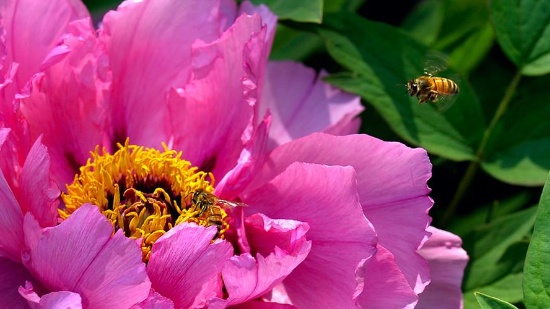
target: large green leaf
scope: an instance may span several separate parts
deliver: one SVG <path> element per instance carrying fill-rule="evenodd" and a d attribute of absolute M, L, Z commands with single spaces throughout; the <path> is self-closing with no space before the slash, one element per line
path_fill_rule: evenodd
<path fill-rule="evenodd" d="M 527 245 L 526 238 L 533 226 L 535 218 L 536 209 L 535 207 L 500 218 L 488 224 L 475 229 L 472 233 L 463 237 L 465 250 L 469 253 L 471 261 L 466 270 L 466 274 L 464 282 L 464 291 L 474 291 L 478 288 L 490 285 L 513 273 L 520 273 L 523 266 Z"/>
<path fill-rule="evenodd" d="M 481 309 L 517 309 L 517 307 L 511 304 L 497 298 L 480 293 L 476 293 L 475 295 L 477 299 Z"/>
<path fill-rule="evenodd" d="M 444 113 L 440 112 L 431 104 L 419 105 L 416 99 L 408 97 L 405 85 L 409 79 L 415 78 L 422 74 L 428 52 L 425 47 L 398 29 L 384 24 L 368 21 L 350 13 L 328 14 L 325 19 L 326 28 L 319 29 L 319 33 L 325 41 L 328 51 L 335 60 L 352 72 L 350 73 L 336 74 L 326 78 L 329 82 L 345 90 L 359 94 L 367 101 L 372 104 L 396 133 L 409 142 L 424 147 L 431 152 L 452 160 L 475 160 L 474 152 L 485 128 L 485 122 L 479 102 L 466 82 L 459 82 L 461 91 L 456 103 Z"/>
<path fill-rule="evenodd" d="M 289 60 L 302 61 L 313 53 L 323 48 L 323 41 L 315 34 L 310 32 L 297 30 L 286 26 L 282 24 L 278 24 L 276 33 L 270 55 L 270 60 Z"/>
<path fill-rule="evenodd" d="M 256 5 L 262 3 L 268 6 L 274 13 L 278 15 L 279 19 L 288 19 L 296 21 L 320 23 L 322 21 L 323 1 L 319 0 L 298 1 L 292 0 L 252 0 L 250 1 Z"/>
<path fill-rule="evenodd" d="M 486 55 L 493 43 L 494 35 L 489 19 L 485 2 L 477 0 L 466 0 L 460 1 L 448 0 L 444 1 L 434 0 L 425 0 L 418 5 L 402 24 L 402 28 L 415 38 L 434 49 L 450 53 L 449 62 L 451 67 L 463 74 L 469 73 Z"/>
<path fill-rule="evenodd" d="M 527 308 L 548 308 L 550 301 L 550 207 L 550 174 L 545 184 L 538 208 L 535 225 L 528 251 L 525 263 L 524 272 L 524 295 Z"/>
<path fill-rule="evenodd" d="M 523 74 L 530 75 L 541 75 L 550 72 L 550 1 L 532 0 L 499 0 L 497 1 L 490 1 L 491 16 L 496 30 L 497 39 L 506 54 L 521 70 Z"/>
<path fill-rule="evenodd" d="M 482 168 L 498 179 L 512 184 L 531 185 L 542 185 L 546 178 L 550 165 L 550 95 L 535 94 L 523 100 L 515 103 L 501 119 L 488 144 L 488 154 L 482 164 Z"/>
<path fill-rule="evenodd" d="M 474 294 L 478 292 L 504 300 L 511 303 L 517 303 L 523 300 L 522 284 L 523 274 L 521 273 L 513 273 L 489 285 L 477 288 L 473 291 L 465 291 L 464 296 L 464 309 L 478 308 L 478 302 Z"/>

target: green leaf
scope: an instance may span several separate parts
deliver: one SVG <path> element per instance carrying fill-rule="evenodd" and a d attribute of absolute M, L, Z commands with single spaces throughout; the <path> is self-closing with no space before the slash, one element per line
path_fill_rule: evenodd
<path fill-rule="evenodd" d="M 320 50 L 323 46 L 322 40 L 314 33 L 296 30 L 281 24 L 278 24 L 276 33 L 270 55 L 270 60 L 288 60 L 290 59 L 298 61 L 302 61 L 316 51 Z"/>
<path fill-rule="evenodd" d="M 262 3 L 268 6 L 281 20 L 288 19 L 301 22 L 306 22 L 321 23 L 322 19 L 323 5 L 323 0 L 317 0 L 299 1 L 291 0 L 252 0 L 250 1 L 256 5 Z"/>
<path fill-rule="evenodd" d="M 513 0 L 500 0 L 498 1 L 490 1 L 491 16 L 495 27 L 498 42 L 506 54 L 521 70 L 524 75 L 542 75 L 550 72 L 550 1 L 526 0 L 521 1 Z"/>
<path fill-rule="evenodd" d="M 482 1 L 476 0 L 450 1 L 427 0 L 420 3 L 405 20 L 401 27 L 415 38 L 434 49 L 449 53 L 449 66 L 464 74 L 468 74 L 486 55 L 492 46 L 494 38 L 493 27 L 489 20 L 486 4 Z"/>
<path fill-rule="evenodd" d="M 471 230 L 473 226 L 480 226 L 494 220 L 494 218 L 502 217 L 527 206 L 532 197 L 532 195 L 530 191 L 525 190 L 517 194 L 505 199 L 498 199 L 487 205 L 478 206 L 470 213 L 466 215 L 463 215 L 453 220 L 446 229 L 447 230 L 458 235 L 467 235 Z"/>
<path fill-rule="evenodd" d="M 464 290 L 469 291 L 474 291 L 478 288 L 490 285 L 500 280 L 511 273 L 516 273 L 520 272 L 523 266 L 527 245 L 526 237 L 530 232 L 533 226 L 535 218 L 536 208 L 534 207 L 529 209 L 499 218 L 492 222 L 475 229 L 469 234 L 463 237 L 465 250 L 468 252 L 471 261 L 467 268 L 464 283 Z"/>
<path fill-rule="evenodd" d="M 412 37 L 426 45 L 430 45 L 434 43 L 439 35 L 445 17 L 444 4 L 442 1 L 432 0 L 422 1 L 422 2 L 416 6 L 409 16 L 402 23 L 401 28 L 411 35 Z"/>
<path fill-rule="evenodd" d="M 475 160 L 474 149 L 478 145 L 485 127 L 485 122 L 479 102 L 466 82 L 459 83 L 460 93 L 455 104 L 444 113 L 439 112 L 432 104 L 419 105 L 417 99 L 408 97 L 405 84 L 408 80 L 422 75 L 427 53 L 426 48 L 396 28 L 380 23 L 372 22 L 349 13 L 326 14 L 325 23 L 329 29 L 320 29 L 319 33 L 325 42 L 328 51 L 334 59 L 352 72 L 329 76 L 326 80 L 338 87 L 360 95 L 375 108 L 398 135 L 410 143 L 424 147 L 431 152 L 453 160 Z"/>
<path fill-rule="evenodd" d="M 533 233 L 526 258 L 524 270 L 524 295 L 527 308 L 547 308 L 550 303 L 550 205 L 550 174 L 546 181 L 539 204 Z"/>
<path fill-rule="evenodd" d="M 475 292 L 480 292 L 487 295 L 492 295 L 492 296 L 511 303 L 517 303 L 523 301 L 522 281 L 523 277 L 523 273 L 513 273 L 489 285 L 477 288 L 473 291 L 466 291 L 464 294 L 464 308 L 479 308 L 478 303 L 475 296 L 474 297 Z"/>
<path fill-rule="evenodd" d="M 488 155 L 481 164 L 483 169 L 497 179 L 513 184 L 526 185 L 540 185 L 544 184 L 550 165 L 550 120 L 550 94 L 543 94 L 537 93 L 514 104 L 500 120 L 489 142 L 487 151 Z"/>
<path fill-rule="evenodd" d="M 494 297 L 490 296 L 480 293 L 475 293 L 475 297 L 477 298 L 479 304 L 482 309 L 513 309 L 513 308 L 517 309 L 517 307 L 509 303 Z"/>

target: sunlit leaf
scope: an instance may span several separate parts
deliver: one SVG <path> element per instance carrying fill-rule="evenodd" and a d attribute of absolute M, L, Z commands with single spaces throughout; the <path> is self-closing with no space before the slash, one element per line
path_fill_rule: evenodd
<path fill-rule="evenodd" d="M 279 19 L 288 19 L 296 21 L 320 23 L 322 21 L 323 1 L 319 0 L 298 1 L 292 0 L 251 0 L 252 3 L 257 4 L 263 3 L 269 7 L 274 13 L 278 15 Z"/>
<path fill-rule="evenodd" d="M 543 95 L 537 94 L 515 103 L 508 111 L 500 121 L 489 143 L 489 155 L 484 159 L 482 166 L 486 171 L 496 178 L 509 183 L 524 185 L 540 185 L 544 184 L 550 165 L 550 120 L 550 94 Z"/>
<path fill-rule="evenodd" d="M 539 204 L 536 218 L 536 222 L 526 258 L 524 270 L 524 295 L 527 308 L 547 308 L 550 303 L 550 209 L 550 174 L 545 184 Z"/>
<path fill-rule="evenodd" d="M 466 277 L 464 283 L 464 289 L 467 291 L 474 291 L 478 288 L 490 285 L 500 280 L 509 274 L 521 272 L 528 244 L 526 238 L 533 226 L 535 218 L 536 208 L 529 209 L 499 218 L 489 224 L 477 228 L 470 234 L 464 236 L 464 246 L 470 257 L 470 263 L 466 271 Z"/>
<path fill-rule="evenodd" d="M 517 307 L 509 303 L 494 297 L 490 296 L 480 293 L 475 293 L 475 295 L 481 308 L 484 309 L 517 309 Z"/>
<path fill-rule="evenodd" d="M 473 291 L 464 291 L 464 308 L 478 308 L 479 306 L 476 298 L 474 294 L 477 292 L 492 296 L 511 303 L 516 303 L 523 300 L 522 281 L 523 277 L 523 273 L 513 273 L 489 285 L 475 288 Z"/>
<path fill-rule="evenodd" d="M 521 69 L 523 74 L 530 75 L 541 75 L 550 72 L 550 1 L 526 0 L 521 1 L 513 0 L 500 0 L 498 1 L 490 1 L 491 16 L 496 30 L 497 40 L 508 57 Z"/>

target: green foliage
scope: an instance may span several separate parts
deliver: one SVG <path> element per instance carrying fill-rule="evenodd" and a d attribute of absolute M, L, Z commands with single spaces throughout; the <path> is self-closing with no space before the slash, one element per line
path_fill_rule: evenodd
<path fill-rule="evenodd" d="M 296 21 L 320 23 L 322 18 L 323 5 L 323 1 L 321 0 L 296 1 L 292 0 L 251 0 L 251 3 L 258 4 L 262 3 L 267 5 L 271 10 L 277 14 L 280 19 L 288 19 Z"/>
<path fill-rule="evenodd" d="M 475 293 L 475 297 L 476 297 L 479 304 L 480 308 L 485 309 L 510 309 L 517 308 L 517 307 L 509 303 L 494 297 L 490 296 L 480 293 Z"/>
<path fill-rule="evenodd" d="M 491 15 L 496 31 L 498 40 L 502 48 L 507 55 L 521 70 L 525 75 L 542 75 L 550 72 L 550 2 L 546 1 L 532 0 L 517 1 L 515 0 L 502 0 L 498 1 L 491 1 Z"/>
<path fill-rule="evenodd" d="M 528 308 L 547 308 L 550 303 L 550 206 L 550 174 L 543 190 L 537 213 L 535 226 L 525 262 L 524 275 L 524 282 L 523 289 L 525 297 L 525 303 Z"/>

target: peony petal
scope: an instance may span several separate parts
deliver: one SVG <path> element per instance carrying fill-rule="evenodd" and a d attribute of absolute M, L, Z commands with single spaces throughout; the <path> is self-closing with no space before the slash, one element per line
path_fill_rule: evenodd
<path fill-rule="evenodd" d="M 219 40 L 212 43 L 197 42 L 193 47 L 193 79 L 183 88 L 176 89 L 169 94 L 169 105 L 174 143 L 172 148 L 183 150 L 187 159 L 202 170 L 213 171 L 214 175 L 224 175 L 235 166 L 243 147 L 251 139 L 250 124 L 256 123 L 254 107 L 257 101 L 256 86 L 248 72 L 244 69 L 256 67 L 257 63 L 250 63 L 250 58 L 258 60 L 263 50 L 270 48 L 265 43 L 266 30 L 259 15 L 249 16 L 241 15 Z M 250 41 L 255 44 L 247 45 Z"/>
<path fill-rule="evenodd" d="M 26 281 L 32 280 L 32 275 L 20 264 L 2 257 L 0 257 L 0 304 L 5 308 L 24 308 L 27 302 L 20 294 L 18 290 L 20 286 L 24 285 Z"/>
<path fill-rule="evenodd" d="M 374 258 L 367 261 L 358 270 L 358 279 L 363 287 L 363 291 L 357 291 L 361 294 L 356 298 L 357 302 L 361 308 L 414 308 L 418 298 L 416 294 L 412 289 L 398 266 L 394 257 L 389 251 L 378 244 Z"/>
<path fill-rule="evenodd" d="M 304 260 L 311 250 L 311 242 L 307 241 L 305 237 L 308 227 L 305 223 L 289 220 L 273 220 L 262 215 L 257 214 L 246 219 L 247 233 L 251 245 L 255 249 L 255 259 L 248 253 L 233 257 L 226 264 L 222 273 L 225 287 L 229 295 L 227 299 L 228 305 L 238 304 L 258 297 L 266 293 L 279 283 L 287 276 Z"/>
<path fill-rule="evenodd" d="M 236 197 L 249 185 L 258 169 L 260 169 L 264 162 L 266 154 L 266 147 L 268 138 L 268 134 L 271 121 L 271 117 L 268 115 L 255 131 L 253 138 L 248 141 L 241 153 L 236 166 L 232 170 L 228 171 L 216 187 L 215 194 L 228 200 L 232 200 Z"/>
<path fill-rule="evenodd" d="M 173 309 L 174 307 L 174 303 L 169 299 L 161 295 L 155 291 L 151 289 L 149 296 L 142 303 L 132 306 L 131 309 Z"/>
<path fill-rule="evenodd" d="M 425 149 L 412 149 L 400 143 L 385 142 L 367 135 L 334 136 L 320 133 L 316 133 L 280 146 L 274 150 L 266 160 L 265 166 L 258 174 L 251 187 L 260 185 L 268 181 L 280 173 L 294 161 L 333 165 L 351 165 L 357 172 L 357 183 L 361 205 L 366 216 L 378 233 L 378 242 L 393 254 L 409 283 L 417 293 L 421 292 L 429 280 L 429 271 L 426 261 L 415 252 L 430 234 L 425 231 L 431 220 L 427 213 L 433 203 L 428 194 L 427 180 L 431 177 L 431 165 Z"/>
<path fill-rule="evenodd" d="M 293 163 L 267 184 L 243 196 L 243 201 L 250 206 L 244 209 L 246 213 L 255 212 L 263 213 L 272 218 L 291 218 L 309 224 L 310 229 L 306 237 L 313 243 L 310 255 L 283 282 L 292 304 L 298 307 L 306 306 L 315 307 L 346 307 L 355 306 L 352 298 L 356 287 L 355 280 L 355 270 L 360 262 L 371 257 L 375 253 L 376 235 L 368 220 L 364 217 L 357 195 L 357 180 L 353 168 L 300 163 Z"/>
<path fill-rule="evenodd" d="M 439 308 L 441 304 L 445 304 L 450 308 L 462 308 L 462 293 L 461 286 L 464 270 L 468 262 L 468 256 L 465 250 L 461 248 L 462 242 L 460 237 L 448 232 L 429 226 L 428 231 L 433 234 L 423 245 L 419 252 L 428 262 L 431 274 L 431 282 L 426 288 L 424 292 L 419 295 L 419 302 L 417 308 Z"/>
<path fill-rule="evenodd" d="M 5 178 L 1 170 L 0 171 L 0 236 L 0 256 L 4 256 L 9 258 L 14 261 L 20 261 L 20 255 L 23 244 L 23 231 L 22 227 L 23 223 L 23 215 L 19 205 Z"/>
<path fill-rule="evenodd" d="M 2 25 L 5 29 L 5 38 L 7 54 L 4 64 L 3 69 L 7 69 L 12 62 L 19 64 L 14 86 L 14 93 L 20 92 L 28 81 L 37 71 L 52 49 L 60 43 L 62 35 L 67 32 L 67 28 L 72 21 L 90 17 L 83 3 L 77 0 L 53 0 L 49 1 L 31 0 L 20 0 L 18 1 L 8 1 L 0 6 L 0 16 L 2 16 Z M 1 71 L 0 75 L 5 75 L 6 71 Z"/>
<path fill-rule="evenodd" d="M 105 80 L 106 60 L 89 20 L 83 20 L 70 24 L 73 34 L 65 36 L 64 45 L 71 50 L 62 61 L 48 67 L 42 72 L 34 77 L 29 94 L 21 99 L 21 111 L 29 122 L 31 136 L 34 140 L 39 136 L 44 135 L 44 143 L 48 148 L 52 156 L 52 173 L 55 180 L 60 187 L 64 188 L 67 183 L 71 183 L 79 170 L 80 166 L 85 165 L 91 151 L 99 144 L 108 145 L 107 112 L 105 94 L 108 84 Z"/>
<path fill-rule="evenodd" d="M 295 309 L 299 307 L 287 304 L 283 304 L 271 302 L 267 302 L 254 300 L 245 303 L 234 306 L 231 308 L 238 309 Z"/>
<path fill-rule="evenodd" d="M 56 227 L 42 230 L 32 216 L 26 215 L 24 225 L 26 242 L 29 249 L 23 255 L 23 262 L 50 291 L 72 291 L 80 294 L 84 307 L 110 307 L 117 306 L 128 307 L 145 299 L 149 292 L 150 284 L 145 271 L 145 266 L 141 261 L 141 252 L 135 241 L 127 238 L 120 232 L 112 236 L 112 226 L 104 216 L 100 214 L 97 207 L 92 205 L 83 205 L 65 221 Z"/>
<path fill-rule="evenodd" d="M 30 212 L 42 227 L 56 226 L 58 217 L 58 200 L 60 193 L 59 189 L 52 181 L 50 177 L 50 157 L 48 153 L 48 149 L 41 143 L 41 136 L 36 141 L 31 149 L 23 166 L 20 182 L 21 186 L 20 193 L 17 199 L 22 207 L 23 213 Z"/>
<path fill-rule="evenodd" d="M 67 291 L 62 291 L 58 292 L 52 292 L 42 296 L 40 300 L 40 306 L 43 308 L 69 308 L 74 309 L 83 308 L 82 300 L 79 294 Z"/>
<path fill-rule="evenodd" d="M 129 136 L 132 143 L 154 147 L 160 146 L 160 141 L 168 141 L 165 99 L 171 87 L 185 84 L 190 77 L 191 45 L 197 38 L 209 42 L 218 38 L 227 23 L 220 15 L 220 1 L 208 0 L 191 2 L 178 0 L 156 1 L 144 0 L 146 1 L 124 1 L 116 11 L 109 12 L 104 18 L 100 37 L 105 43 L 113 75 L 111 98 L 113 109 L 112 117 L 117 120 L 114 124 L 114 140 L 121 143 Z M 177 126 L 188 125 L 184 123 Z"/>
<path fill-rule="evenodd" d="M 307 68 L 300 63 L 290 62 L 270 62 L 267 67 L 264 90 L 260 107 L 260 115 L 269 110 L 273 116 L 273 124 L 270 134 L 270 149 L 287 142 L 307 135 L 312 133 L 325 131 L 336 135 L 354 133 L 347 127 L 356 128 L 357 123 L 350 124 L 363 109 L 359 97 L 345 93 L 320 80 L 322 76 L 318 76 L 313 69 Z"/>
<path fill-rule="evenodd" d="M 234 253 L 230 243 L 223 241 L 210 242 L 216 233 L 216 227 L 205 228 L 197 225 L 184 223 L 176 226 L 160 238 L 153 246 L 147 269 L 154 290 L 173 301 L 176 308 L 188 308 L 192 306 L 204 305 L 205 301 L 212 297 L 212 292 L 217 282 L 212 279 L 217 279 L 226 260 Z"/>

